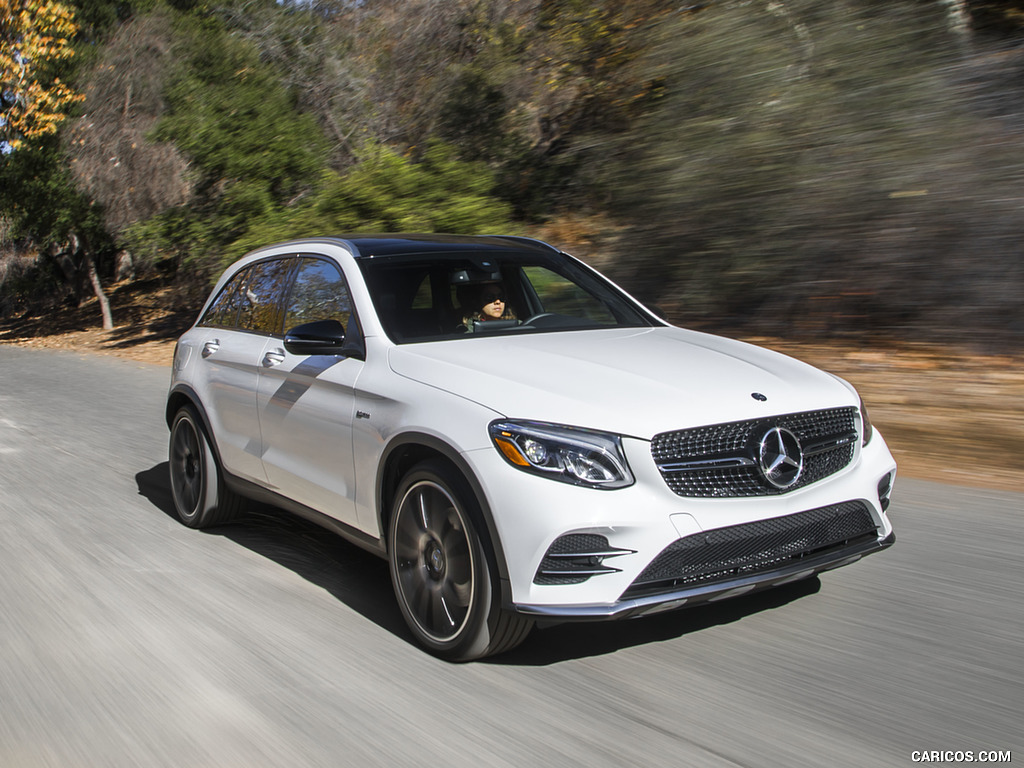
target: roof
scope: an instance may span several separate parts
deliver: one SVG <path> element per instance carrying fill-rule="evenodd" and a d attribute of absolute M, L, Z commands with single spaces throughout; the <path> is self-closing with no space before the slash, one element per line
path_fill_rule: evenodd
<path fill-rule="evenodd" d="M 528 238 L 509 236 L 470 236 L 439 234 L 359 234 L 335 237 L 349 246 L 357 258 L 370 258 L 380 256 L 418 255 L 428 253 L 456 253 L 462 251 L 506 251 L 556 253 L 557 249 L 541 241 Z"/>

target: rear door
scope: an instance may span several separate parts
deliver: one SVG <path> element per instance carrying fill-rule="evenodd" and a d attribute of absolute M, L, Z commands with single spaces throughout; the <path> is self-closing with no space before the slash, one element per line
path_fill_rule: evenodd
<path fill-rule="evenodd" d="M 230 280 L 199 323 L 205 332 L 198 345 L 203 364 L 197 367 L 196 384 L 210 420 L 214 439 L 225 470 L 244 479 L 265 484 L 266 479 L 261 458 L 262 440 L 257 408 L 257 391 L 262 360 L 272 334 L 280 330 L 279 302 L 284 291 L 293 260 L 279 258 L 253 263 Z"/>

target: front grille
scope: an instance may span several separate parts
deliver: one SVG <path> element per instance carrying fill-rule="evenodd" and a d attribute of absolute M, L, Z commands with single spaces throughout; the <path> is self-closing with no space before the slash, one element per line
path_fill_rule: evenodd
<path fill-rule="evenodd" d="M 711 530 L 681 538 L 671 544 L 647 566 L 623 595 L 623 599 L 722 581 L 767 570 L 861 540 L 869 540 L 877 537 L 877 530 L 867 506 L 861 501 L 851 501 L 782 517 Z"/>
<path fill-rule="evenodd" d="M 667 485 L 678 495 L 688 497 L 741 497 L 775 495 L 806 486 L 840 471 L 852 462 L 857 438 L 855 420 L 856 408 L 846 407 L 701 427 L 658 434 L 652 440 L 652 455 Z M 799 441 L 803 455 L 803 469 L 796 483 L 781 489 L 768 481 L 759 465 L 759 444 L 767 432 L 777 426 L 793 433 Z"/>

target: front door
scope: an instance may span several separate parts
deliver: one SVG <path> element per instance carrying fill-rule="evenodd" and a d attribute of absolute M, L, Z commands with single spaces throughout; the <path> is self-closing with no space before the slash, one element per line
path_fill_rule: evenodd
<path fill-rule="evenodd" d="M 263 441 L 263 465 L 271 487 L 286 496 L 352 526 L 356 526 L 354 465 L 352 453 L 352 427 L 355 411 L 355 384 L 363 365 L 362 360 L 330 355 L 297 355 L 287 352 L 282 341 L 275 338 L 267 347 L 261 361 L 258 403 Z M 348 330 L 355 328 L 348 288 L 337 265 L 324 258 L 302 256 L 285 306 L 284 329 L 319 320 L 336 319 Z"/>

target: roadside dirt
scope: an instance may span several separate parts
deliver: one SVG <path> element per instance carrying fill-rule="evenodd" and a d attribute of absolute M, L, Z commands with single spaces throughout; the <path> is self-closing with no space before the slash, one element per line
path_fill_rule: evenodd
<path fill-rule="evenodd" d="M 856 386 L 866 402 L 873 422 L 884 436 L 897 459 L 902 475 L 956 484 L 1024 492 L 1024 359 L 1020 356 L 979 355 L 945 347 L 921 345 L 875 346 L 788 342 L 780 339 L 748 338 L 752 342 L 772 348 L 842 376 Z M 170 291 L 157 282 L 117 284 L 109 291 L 116 329 L 103 332 L 96 300 L 46 316 L 24 316 L 0 320 L 0 342 L 31 347 L 55 348 L 110 355 L 149 364 L 170 366 L 175 339 L 192 323 L 197 308 L 175 306 Z"/>

